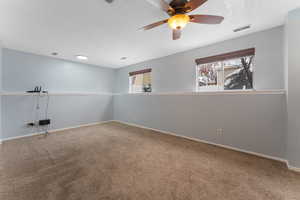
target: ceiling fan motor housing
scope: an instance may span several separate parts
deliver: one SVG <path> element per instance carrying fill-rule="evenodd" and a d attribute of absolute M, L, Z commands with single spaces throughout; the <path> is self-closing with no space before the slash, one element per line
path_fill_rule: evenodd
<path fill-rule="evenodd" d="M 170 18 L 153 23 L 143 27 L 144 30 L 149 30 L 164 24 L 168 23 L 173 32 L 173 40 L 178 40 L 181 36 L 181 31 L 189 22 L 201 24 L 220 24 L 224 19 L 225 18 L 221 16 L 211 15 L 203 15 L 195 14 L 190 15 L 186 14 L 196 9 L 209 0 L 173 0 L 169 3 L 164 0 L 160 0 L 160 6 L 162 10 L 170 15 Z"/>
<path fill-rule="evenodd" d="M 174 14 L 173 12 L 173 15 L 180 14 L 187 14 L 185 13 L 189 12 L 190 9 L 186 7 L 186 4 L 189 2 L 186 0 L 175 0 L 171 1 L 169 5 L 173 8 L 174 8 L 175 12 Z"/>

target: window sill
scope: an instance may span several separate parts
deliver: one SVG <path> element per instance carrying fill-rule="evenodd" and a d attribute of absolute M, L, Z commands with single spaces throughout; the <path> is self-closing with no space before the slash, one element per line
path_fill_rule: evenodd
<path fill-rule="evenodd" d="M 37 95 L 44 96 L 48 95 L 51 96 L 89 96 L 106 95 L 113 95 L 113 93 L 95 92 L 49 92 L 48 94 L 46 93 L 35 93 L 17 92 L 9 92 L 5 91 L 0 93 L 0 96 L 39 96 Z"/>
<path fill-rule="evenodd" d="M 135 95 L 139 96 L 143 95 L 147 95 L 151 96 L 158 95 L 162 96 L 163 95 L 179 95 L 184 96 L 184 95 L 188 96 L 209 95 L 261 95 L 268 94 L 266 95 L 275 94 L 280 95 L 285 94 L 285 90 L 283 89 L 278 89 L 276 90 L 239 90 L 223 91 L 225 90 L 219 91 L 208 91 L 186 92 L 150 92 L 144 93 L 146 92 L 136 93 L 113 93 L 91 92 L 49 92 L 50 97 L 51 96 L 84 96 L 105 95 Z M 37 94 L 27 93 L 23 92 L 0 92 L 0 96 L 30 96 L 39 95 Z M 43 95 L 47 95 L 45 94 L 40 94 Z"/>
<path fill-rule="evenodd" d="M 275 90 L 234 90 L 228 91 L 223 90 L 217 91 L 206 91 L 186 92 L 161 92 L 141 93 L 116 93 L 113 95 L 147 95 L 151 96 L 156 95 L 184 95 L 189 96 L 208 95 L 269 95 L 273 94 L 277 95 L 281 95 L 285 94 L 285 90 L 283 89 L 279 89 Z"/>

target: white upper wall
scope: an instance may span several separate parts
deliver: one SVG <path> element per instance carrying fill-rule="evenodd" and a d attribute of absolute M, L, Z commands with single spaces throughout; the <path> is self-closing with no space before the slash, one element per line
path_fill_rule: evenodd
<path fill-rule="evenodd" d="M 256 52 L 254 70 L 254 86 L 256 90 L 273 89 L 284 89 L 284 56 L 283 52 L 284 38 L 284 30 L 282 26 L 241 37 L 192 50 L 157 59 L 144 62 L 123 68 L 118 69 L 116 80 L 117 82 L 115 92 L 124 93 L 128 92 L 128 72 L 146 68 L 152 68 L 153 80 L 152 84 L 153 88 L 153 92 L 172 92 L 195 91 L 196 85 L 196 66 L 195 59 L 249 48 L 256 47 Z"/>
<path fill-rule="evenodd" d="M 0 93 L 2 90 L 2 65 L 3 61 L 2 56 L 2 50 L 3 52 L 2 47 L 1 40 L 0 42 Z"/>
<path fill-rule="evenodd" d="M 54 92 L 97 92 L 110 93 L 112 92 L 115 78 L 115 69 L 107 68 L 84 64 L 77 63 L 49 57 L 36 55 L 8 49 L 3 49 L 3 90 L 10 92 L 18 92 L 30 90 L 37 86 L 41 86 L 47 90 Z"/>

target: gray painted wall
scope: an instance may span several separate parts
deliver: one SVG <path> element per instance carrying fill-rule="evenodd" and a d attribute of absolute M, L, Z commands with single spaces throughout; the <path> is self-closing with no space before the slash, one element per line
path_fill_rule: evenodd
<path fill-rule="evenodd" d="M 0 40 L 0 94 L 2 91 L 2 45 Z M 2 96 L 0 96 L 0 140 L 1 140 L 3 136 L 2 135 L 2 113 L 1 115 L 2 111 Z"/>
<path fill-rule="evenodd" d="M 65 93 L 76 92 L 92 92 L 99 93 L 99 95 L 74 95 L 50 96 L 49 116 L 52 120 L 51 129 L 63 128 L 101 121 L 112 120 L 113 116 L 112 92 L 114 83 L 115 73 L 114 69 L 99 67 L 61 60 L 48 57 L 35 55 L 7 49 L 3 49 L 3 90 L 6 92 L 21 92 L 32 89 L 35 85 L 40 85 L 51 92 L 61 92 Z M 2 96 L 2 121 L 3 139 L 39 132 L 39 130 L 26 127 L 25 124 L 35 119 L 40 119 L 45 118 L 44 110 L 46 97 L 41 98 L 41 108 L 36 117 L 34 113 L 36 100 L 37 97 L 17 95 L 15 96 Z"/>
<path fill-rule="evenodd" d="M 113 118 L 113 104 L 112 95 L 89 95 L 85 96 L 77 95 L 68 95 L 66 96 L 50 96 L 49 113 L 49 117 L 52 121 L 51 129 L 57 129 L 76 126 L 86 124 L 103 121 L 112 120 Z M 14 137 L 22 136 L 43 131 L 43 129 L 33 128 L 28 127 L 25 125 L 29 122 L 45 118 L 45 113 L 46 97 L 41 98 L 40 103 L 41 107 L 36 118 L 35 109 L 37 98 L 36 96 L 3 96 L 2 102 L 3 128 L 3 139 Z"/>
<path fill-rule="evenodd" d="M 128 72 L 138 70 L 144 68 L 152 68 L 153 72 L 153 92 L 195 91 L 196 79 L 195 59 L 234 51 L 254 47 L 256 48 L 254 79 L 255 88 L 259 90 L 266 89 L 284 89 L 284 60 L 283 49 L 284 41 L 283 32 L 284 30 L 282 26 L 265 31 L 256 33 L 235 39 L 219 43 L 166 57 L 145 62 L 124 68 L 119 69 L 117 75 L 117 85 L 115 91 L 119 93 L 128 93 Z"/>
<path fill-rule="evenodd" d="M 211 95 L 158 95 L 122 94 L 114 97 L 114 119 L 162 130 L 173 132 L 177 134 L 221 144 L 228 145 L 246 150 L 281 158 L 285 158 L 285 94 L 261 94 L 251 95 L 247 94 L 231 95 L 227 94 Z M 117 70 L 117 86 L 115 91 L 119 93 L 128 93 L 128 72 L 145 68 L 153 68 L 153 92 L 181 92 L 194 91 L 196 86 L 195 59 L 208 56 L 254 47 L 256 48 L 254 83 L 257 90 L 272 89 L 284 89 L 284 63 L 283 48 L 284 42 L 283 27 L 279 27 L 257 33 L 178 54 L 138 64 Z M 224 135 L 218 137 L 217 128 L 224 128 Z"/>
<path fill-rule="evenodd" d="M 161 130 L 172 132 L 176 134 L 226 145 L 281 158 L 284 158 L 284 136 L 285 138 L 284 122 L 285 96 L 282 94 L 263 94 L 257 95 L 249 94 L 227 95 L 229 94 L 209 95 L 147 95 L 138 94 L 134 95 L 116 95 L 114 98 L 114 116 L 116 120 L 123 121 Z M 217 128 L 223 128 L 224 134 L 220 136 L 217 133 Z"/>
<path fill-rule="evenodd" d="M 300 167 L 300 108 L 299 104 L 300 100 L 300 82 L 299 78 L 300 70 L 300 36 L 300 8 L 289 13 L 288 17 L 288 21 L 286 25 L 286 35 L 288 43 L 288 59 L 287 63 L 288 73 L 288 92 L 287 99 L 288 121 L 287 126 L 288 124 L 287 151 L 287 157 L 289 161 L 290 165 Z"/>

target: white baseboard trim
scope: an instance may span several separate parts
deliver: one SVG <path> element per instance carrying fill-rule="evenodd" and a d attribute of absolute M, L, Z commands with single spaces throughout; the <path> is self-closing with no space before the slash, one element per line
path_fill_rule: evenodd
<path fill-rule="evenodd" d="M 151 130 L 165 134 L 169 135 L 186 139 L 198 142 L 207 144 L 232 150 L 256 156 L 268 159 L 277 161 L 282 162 L 286 164 L 288 169 L 292 171 L 299 172 L 300 172 L 300 168 L 290 166 L 288 160 L 281 158 L 273 156 L 271 156 L 260 153 L 250 151 L 226 145 L 219 144 L 211 142 L 204 140 L 194 138 L 185 136 L 179 135 L 175 133 L 170 132 L 157 129 L 151 128 L 136 124 L 122 121 L 118 120 L 111 120 L 113 121 L 125 124 L 130 126 L 134 126 L 140 128 Z"/>
<path fill-rule="evenodd" d="M 84 127 L 92 126 L 111 122 L 114 120 L 109 120 L 107 121 L 96 122 L 92 123 L 84 124 L 76 126 L 69 127 L 57 129 L 50 130 L 47 132 L 52 133 L 59 132 L 61 131 L 73 129 Z M 0 140 L 0 144 L 2 144 L 4 142 L 14 140 L 30 137 L 35 136 L 42 135 L 46 133 L 44 132 L 36 132 L 38 133 L 33 133 L 25 135 L 13 137 L 7 138 Z"/>
<path fill-rule="evenodd" d="M 300 168 L 296 167 L 290 165 L 288 161 L 286 162 L 287 164 L 287 166 L 289 170 L 300 173 Z"/>

